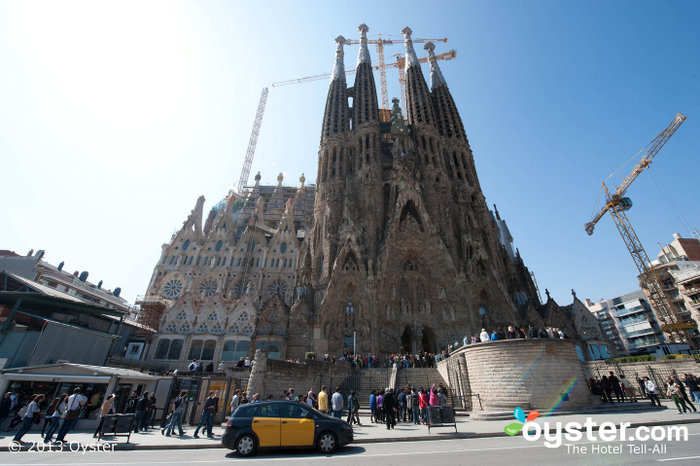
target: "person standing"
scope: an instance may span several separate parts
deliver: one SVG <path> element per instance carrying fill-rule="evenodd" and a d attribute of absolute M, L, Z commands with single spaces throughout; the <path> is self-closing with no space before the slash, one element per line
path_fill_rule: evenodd
<path fill-rule="evenodd" d="M 214 400 L 215 392 L 211 391 L 208 395 L 204 402 L 201 418 L 200 422 L 195 430 L 194 435 L 195 438 L 199 438 L 198 431 L 206 425 L 206 432 L 208 438 L 213 438 L 212 429 L 212 416 L 215 411 L 215 402 Z"/>
<path fill-rule="evenodd" d="M 402 422 L 406 422 L 407 420 L 407 409 L 408 411 L 407 396 L 405 390 L 401 390 L 399 393 L 399 403 L 400 413 L 399 418 Z"/>
<path fill-rule="evenodd" d="M 379 420 L 379 423 L 384 423 L 385 420 L 384 415 L 384 406 L 383 408 L 385 393 L 383 389 L 382 388 L 377 396 L 376 400 L 377 404 L 377 414 L 376 418 L 380 419 Z"/>
<path fill-rule="evenodd" d="M 414 387 L 410 396 L 411 402 L 411 409 L 413 421 L 414 424 L 420 424 L 420 418 L 419 397 L 418 390 Z"/>
<path fill-rule="evenodd" d="M 58 430 L 60 422 L 61 417 L 66 413 L 67 407 L 67 403 L 68 395 L 64 393 L 61 397 L 57 397 L 52 403 L 51 423 L 44 437 L 44 443 L 51 443 L 51 438 L 56 431 Z"/>
<path fill-rule="evenodd" d="M 176 399 L 172 402 L 171 418 L 170 422 L 164 430 L 163 434 L 170 437 L 174 429 L 177 426 L 179 432 L 179 436 L 182 437 L 185 433 L 182 427 L 182 417 L 183 407 L 187 391 L 183 390 Z"/>
<path fill-rule="evenodd" d="M 395 427 L 396 422 L 395 417 L 396 404 L 392 389 L 388 388 L 384 396 L 383 401 L 383 406 L 384 414 L 386 422 L 386 429 L 389 430 Z"/>
<path fill-rule="evenodd" d="M 644 384 L 646 392 L 653 405 L 656 404 L 660 407 L 661 406 L 660 401 L 658 397 L 658 390 L 655 383 L 648 378 L 650 377 L 644 377 Z"/>
<path fill-rule="evenodd" d="M 149 410 L 150 406 L 149 392 L 144 392 L 141 396 L 136 403 L 134 430 L 135 434 L 140 431 L 145 420 L 147 411 Z"/>
<path fill-rule="evenodd" d="M 376 391 L 372 390 L 369 396 L 370 421 L 375 423 L 377 422 L 376 409 L 377 411 L 376 396 Z"/>
<path fill-rule="evenodd" d="M 101 419 L 94 433 L 93 437 L 97 437 L 103 426 L 106 415 L 113 413 L 113 404 L 115 399 L 115 395 L 111 394 L 102 404 L 99 415 Z"/>
<path fill-rule="evenodd" d="M 42 402 L 44 398 L 44 394 L 34 394 L 30 399 L 30 403 L 29 403 L 22 419 L 22 424 L 13 439 L 13 442 L 18 443 L 23 443 L 21 439 L 22 439 L 23 435 L 27 433 L 31 427 L 34 421 L 35 413 L 37 416 L 40 412 L 38 405 Z"/>
<path fill-rule="evenodd" d="M 317 405 L 317 397 L 312 388 L 310 388 L 307 395 L 307 404 L 312 407 L 316 407 Z"/>
<path fill-rule="evenodd" d="M 335 392 L 332 396 L 331 403 L 334 417 L 341 418 L 344 405 L 343 397 L 340 391 L 340 387 L 336 387 Z"/>
<path fill-rule="evenodd" d="M 322 413 L 326 414 L 329 413 L 328 399 L 327 386 L 323 384 L 321 391 L 318 396 L 318 401 L 319 409 Z"/>
<path fill-rule="evenodd" d="M 618 402 L 624 402 L 624 394 L 623 394 L 619 379 L 618 379 L 611 370 L 609 373 L 608 381 L 611 387 L 614 392 Z"/>
<path fill-rule="evenodd" d="M 4 397 L 0 401 L 0 431 L 2 431 L 2 426 L 6 418 L 9 416 L 11 408 L 12 402 L 11 398 L 12 394 L 11 392 L 7 392 Z"/>
<path fill-rule="evenodd" d="M 231 411 L 231 416 L 235 412 L 238 407 L 240 403 L 240 396 L 241 390 L 239 389 L 235 389 L 230 405 Z"/>
<path fill-rule="evenodd" d="M 82 410 L 84 403 L 80 388 L 76 387 L 73 394 L 67 399 L 67 408 L 65 417 L 57 435 L 56 442 L 64 442 L 65 436 L 76 424 L 79 415 Z"/>

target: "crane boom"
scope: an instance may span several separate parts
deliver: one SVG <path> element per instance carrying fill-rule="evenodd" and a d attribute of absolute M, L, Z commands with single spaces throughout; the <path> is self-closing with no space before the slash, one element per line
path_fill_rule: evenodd
<path fill-rule="evenodd" d="M 665 293 L 662 281 L 655 268 L 651 267 L 649 258 L 642 244 L 632 226 L 625 212 L 631 208 L 631 201 L 623 196 L 631 184 L 651 163 L 654 157 L 687 117 L 679 113 L 667 128 L 663 131 L 648 145 L 649 149 L 612 195 L 604 181 L 602 185 L 606 200 L 605 206 L 584 227 L 589 236 L 593 234 L 595 224 L 607 213 L 610 214 L 628 250 L 634 261 L 639 273 L 640 284 L 647 289 L 654 313 L 661 325 L 662 330 L 669 336 L 669 342 L 678 342 L 687 341 L 692 349 L 695 345 L 685 330 L 690 330 L 695 326 L 681 320 L 669 298 Z"/>
<path fill-rule="evenodd" d="M 268 88 L 265 86 L 262 90 L 258 105 L 253 127 L 250 138 L 241 174 L 238 183 L 237 192 L 240 194 L 248 183 L 249 175 L 254 155 L 265 109 L 268 92 Z"/>
<path fill-rule="evenodd" d="M 272 87 L 276 87 L 313 81 L 320 80 L 330 77 L 332 73 L 323 73 L 321 74 L 313 75 L 300 78 L 276 82 L 272 83 Z M 398 57 L 396 62 L 385 63 L 383 68 L 398 68 L 400 69 L 405 66 L 405 57 Z M 456 51 L 452 50 L 435 56 L 437 60 L 450 60 L 456 57 Z M 428 62 L 427 56 L 419 59 L 420 64 Z M 344 71 L 348 74 L 352 74 L 356 72 L 356 68 Z M 371 68 L 377 70 L 381 70 L 381 65 L 376 65 Z"/>
<path fill-rule="evenodd" d="M 624 194 L 631 184 L 651 163 L 654 157 L 683 122 L 687 118 L 679 112 L 669 126 L 664 130 L 646 147 L 651 147 L 635 166 L 630 174 L 625 178 L 621 184 L 611 196 L 604 181 L 602 184 L 606 194 L 606 204 L 593 218 L 590 222 L 584 225 L 588 235 L 592 235 L 594 228 L 597 223 L 610 209 L 619 204 Z"/>

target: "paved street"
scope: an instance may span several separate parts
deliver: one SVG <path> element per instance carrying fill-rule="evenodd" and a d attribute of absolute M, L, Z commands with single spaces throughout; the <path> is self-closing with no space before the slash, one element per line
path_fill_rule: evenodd
<path fill-rule="evenodd" d="M 667 442 L 666 452 L 662 454 L 632 454 L 624 444 L 621 453 L 601 454 L 575 454 L 567 451 L 566 447 L 548 449 L 540 442 L 528 442 L 521 437 L 511 437 L 403 442 L 399 443 L 389 442 L 351 445 L 330 456 L 323 456 L 311 450 L 284 452 L 264 452 L 254 458 L 245 460 L 223 449 L 136 451 L 72 453 L 68 452 L 42 452 L 0 453 L 0 464 L 13 465 L 60 465 L 77 464 L 106 466 L 134 464 L 153 465 L 182 463 L 187 464 L 215 464 L 230 460 L 232 464 L 270 464 L 405 465 L 423 465 L 427 463 L 443 465 L 488 464 L 499 464 L 508 465 L 526 462 L 532 464 L 647 464 L 696 465 L 700 460 L 700 424 L 688 424 L 689 441 Z M 593 446 L 593 442 L 576 442 L 577 446 Z M 616 446 L 619 442 L 603 442 L 598 445 Z M 644 442 L 650 448 L 659 442 Z"/>
<path fill-rule="evenodd" d="M 395 430 L 388 431 L 381 425 L 364 425 L 356 429 L 355 442 L 327 458 L 312 450 L 303 450 L 279 452 L 264 451 L 254 458 L 245 460 L 220 447 L 220 439 L 166 438 L 156 431 L 132 436 L 129 446 L 124 439 L 101 448 L 108 451 L 95 451 L 98 445 L 89 433 L 73 433 L 68 436 L 72 443 L 63 447 L 63 451 L 50 451 L 52 447 L 34 443 L 37 434 L 28 434 L 26 440 L 33 451 L 11 452 L 7 450 L 0 452 L 0 464 L 66 465 L 70 464 L 109 465 L 141 464 L 148 465 L 181 463 L 190 464 L 215 464 L 229 461 L 244 464 L 320 464 L 405 465 L 430 463 L 444 465 L 483 464 L 520 464 L 526 460 L 533 464 L 700 464 L 700 413 L 679 416 L 674 410 L 665 409 L 659 411 L 594 414 L 590 415 L 599 425 L 604 422 L 642 424 L 673 424 L 677 422 L 692 422 L 680 425 L 688 430 L 688 441 L 588 441 L 584 435 L 580 441 L 565 442 L 558 448 L 545 448 L 543 440 L 529 442 L 520 435 L 513 437 L 503 436 L 503 427 L 511 421 L 482 421 L 460 420 L 457 435 L 452 428 L 438 428 L 428 435 L 426 427 L 400 423 Z M 587 415 L 565 415 L 546 418 L 549 423 L 583 422 Z M 134 450 L 111 451 L 112 445 L 138 449 Z M 631 427 L 627 433 L 637 437 L 637 429 Z M 5 437 L 0 443 L 4 447 L 8 445 L 10 437 Z M 450 438 L 456 435 L 469 436 L 472 438 Z M 576 445 L 576 452 L 565 444 Z M 629 448 L 637 448 L 636 453 Z"/>

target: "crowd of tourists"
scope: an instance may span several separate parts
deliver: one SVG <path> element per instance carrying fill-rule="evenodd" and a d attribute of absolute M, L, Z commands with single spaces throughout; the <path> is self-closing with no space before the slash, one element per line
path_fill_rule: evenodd
<path fill-rule="evenodd" d="M 667 376 L 664 387 L 660 387 L 648 377 L 636 378 L 637 389 L 622 373 L 619 378 L 610 370 L 609 375 L 598 378 L 591 377 L 588 382 L 591 393 L 600 397 L 602 401 L 607 403 L 622 402 L 636 402 L 641 399 L 649 399 L 652 405 L 661 406 L 659 395 L 661 394 L 660 390 L 664 389 L 663 394 L 674 402 L 680 414 L 691 411 L 698 412 L 691 400 L 691 396 L 700 405 L 700 378 L 691 374 L 684 374 L 681 379 L 677 375 Z"/>

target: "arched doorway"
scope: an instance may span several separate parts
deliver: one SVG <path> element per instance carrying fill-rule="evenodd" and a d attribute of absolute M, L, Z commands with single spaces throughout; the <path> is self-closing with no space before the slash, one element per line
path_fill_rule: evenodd
<path fill-rule="evenodd" d="M 406 325 L 403 333 L 401 337 L 401 353 L 412 353 L 413 349 L 414 333 L 410 326 Z"/>
<path fill-rule="evenodd" d="M 434 353 L 436 348 L 435 343 L 435 336 L 433 331 L 429 328 L 424 328 L 422 333 L 423 333 L 422 337 L 421 346 L 422 351 L 428 353 Z"/>

